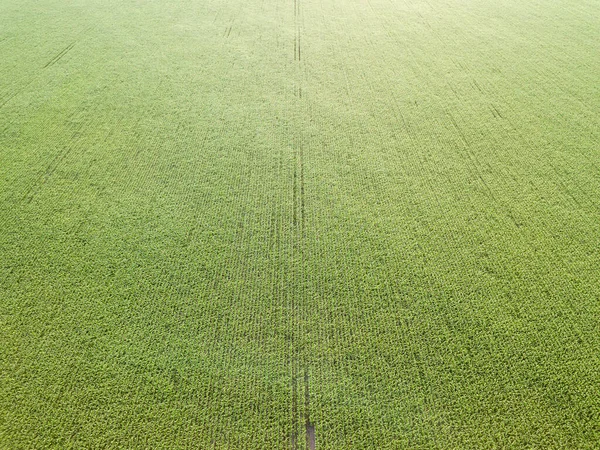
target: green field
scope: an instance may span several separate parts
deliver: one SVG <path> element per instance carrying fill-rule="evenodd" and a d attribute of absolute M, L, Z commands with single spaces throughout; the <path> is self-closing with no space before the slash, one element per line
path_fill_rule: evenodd
<path fill-rule="evenodd" d="M 0 449 L 87 448 L 316 449 L 387 449 L 598 448 L 600 436 L 600 6 L 599 0 L 1 0 L 0 5 Z"/>

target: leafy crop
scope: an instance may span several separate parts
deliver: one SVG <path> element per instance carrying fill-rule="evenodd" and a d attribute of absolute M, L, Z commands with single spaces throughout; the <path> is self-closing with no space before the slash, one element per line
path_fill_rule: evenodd
<path fill-rule="evenodd" d="M 0 448 L 351 448 L 593 448 L 600 440 L 600 126 L 600 4 L 588 1 L 338 0 L 241 1 L 2 0 L 0 7 Z"/>

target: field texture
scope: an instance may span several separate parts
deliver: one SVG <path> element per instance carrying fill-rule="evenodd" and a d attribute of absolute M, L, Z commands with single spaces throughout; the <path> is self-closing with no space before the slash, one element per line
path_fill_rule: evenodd
<path fill-rule="evenodd" d="M 204 449 L 595 448 L 600 439 L 600 2 L 594 0 L 1 0 L 0 5 L 0 448 L 200 448 Z"/>

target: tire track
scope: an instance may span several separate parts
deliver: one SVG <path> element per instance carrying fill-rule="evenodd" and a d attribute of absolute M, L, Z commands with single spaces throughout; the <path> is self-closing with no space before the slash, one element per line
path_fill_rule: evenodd
<path fill-rule="evenodd" d="M 292 140 L 293 164 L 294 164 L 292 189 L 293 205 L 292 219 L 294 259 L 294 282 L 295 291 L 291 293 L 291 323 L 292 345 L 290 369 L 291 373 L 292 392 L 291 407 L 292 421 L 291 448 L 295 450 L 302 448 L 314 450 L 316 446 L 316 433 L 315 426 L 311 420 L 310 407 L 310 391 L 309 374 L 311 369 L 310 358 L 308 319 L 306 284 L 306 239 L 307 235 L 306 212 L 305 159 L 304 137 L 302 127 L 302 78 L 304 74 L 304 61 L 302 57 L 302 31 L 303 27 L 301 1 L 294 0 L 294 66 L 295 76 L 293 116 L 295 123 Z"/>
<path fill-rule="evenodd" d="M 93 25 L 83 29 L 78 33 L 73 41 L 62 50 L 58 53 L 44 65 L 43 68 L 44 69 L 48 68 L 54 65 L 58 62 L 67 54 L 71 51 L 80 40 L 85 40 L 89 33 L 94 29 Z"/>
<path fill-rule="evenodd" d="M 34 81 L 34 79 L 32 79 L 25 84 L 15 91 L 4 96 L 0 102 L 0 109 L 4 107 L 7 104 L 14 98 L 26 90 Z M 7 130 L 9 123 L 5 128 L 4 126 L 3 132 Z"/>
<path fill-rule="evenodd" d="M 60 60 L 74 47 L 77 42 L 77 40 L 75 40 L 65 48 L 56 55 L 49 61 L 43 66 L 44 69 L 50 67 L 55 64 Z"/>
<path fill-rule="evenodd" d="M 60 165 L 68 156 L 72 152 L 72 147 L 69 147 L 55 156 L 55 157 L 47 167 L 43 174 L 39 176 L 35 183 L 31 186 L 23 197 L 23 201 L 29 204 L 33 201 L 37 194 L 40 190 L 47 182 L 52 176 Z"/>

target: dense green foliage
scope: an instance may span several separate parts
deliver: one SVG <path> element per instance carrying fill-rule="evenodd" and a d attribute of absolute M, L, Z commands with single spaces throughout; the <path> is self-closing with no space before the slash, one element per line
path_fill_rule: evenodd
<path fill-rule="evenodd" d="M 600 441 L 600 3 L 594 0 L 398 0 L 2 0 L 0 10 L 0 448 L 366 448 L 592 448 Z"/>

